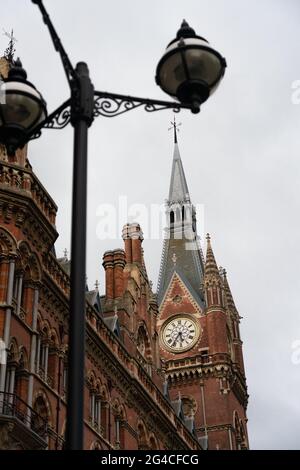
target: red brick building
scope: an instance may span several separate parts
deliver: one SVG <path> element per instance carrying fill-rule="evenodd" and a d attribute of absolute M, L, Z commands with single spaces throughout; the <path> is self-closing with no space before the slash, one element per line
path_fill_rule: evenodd
<path fill-rule="evenodd" d="M 143 258 L 142 232 L 138 224 L 125 224 L 123 231 L 124 248 L 105 252 L 102 258 L 105 271 L 105 295 L 100 296 L 98 289 L 86 292 L 86 341 L 84 431 L 85 449 L 236 449 L 248 447 L 246 419 L 247 393 L 238 324 L 239 318 L 224 271 L 219 272 L 209 241 L 205 263 L 197 243 L 196 216 L 188 192 L 178 148 L 176 141 L 168 206 L 169 221 L 162 259 L 158 293 L 152 291 Z M 55 224 L 57 206 L 35 175 L 27 158 L 27 149 L 20 150 L 11 159 L 1 147 L 0 155 L 0 449 L 63 449 L 65 436 L 68 333 L 70 314 L 68 307 L 70 259 L 57 257 L 53 246 L 58 236 Z M 0 71 L 5 74 L 6 63 L 2 61 Z"/>

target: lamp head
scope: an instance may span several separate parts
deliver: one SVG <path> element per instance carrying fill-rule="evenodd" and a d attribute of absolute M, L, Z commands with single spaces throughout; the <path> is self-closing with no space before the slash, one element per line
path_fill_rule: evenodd
<path fill-rule="evenodd" d="M 190 105 L 192 112 L 195 113 L 199 112 L 201 104 L 206 101 L 211 94 L 216 90 L 225 72 L 226 62 L 224 58 L 202 36 L 197 36 L 193 28 L 192 29 L 184 19 L 177 33 L 176 38 L 170 42 L 163 56 L 158 64 L 156 72 L 156 82 L 164 91 L 173 97 L 177 98 L 181 103 Z"/>
<path fill-rule="evenodd" d="M 47 114 L 46 104 L 41 95 L 32 84 L 28 81 L 26 72 L 23 68 L 20 60 L 18 58 L 13 64 L 9 71 L 8 76 L 2 84 L 0 108 L 0 142 L 5 145 L 9 155 L 13 155 L 18 147 L 23 147 L 28 141 L 32 135 L 32 131 L 38 124 L 44 120 Z"/>

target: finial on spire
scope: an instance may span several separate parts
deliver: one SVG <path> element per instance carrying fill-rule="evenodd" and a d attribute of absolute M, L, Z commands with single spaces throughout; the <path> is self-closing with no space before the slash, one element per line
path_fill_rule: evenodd
<path fill-rule="evenodd" d="M 68 252 L 69 251 L 65 248 L 63 252 L 64 254 L 64 258 L 67 259 Z"/>
<path fill-rule="evenodd" d="M 175 115 L 173 121 L 171 121 L 171 127 L 167 130 L 171 130 L 173 127 L 174 133 L 174 143 L 177 144 L 177 130 L 179 133 L 179 131 L 178 127 L 181 126 L 181 123 L 176 124 L 176 120 Z"/>
<path fill-rule="evenodd" d="M 220 275 L 224 278 L 224 280 L 226 279 L 226 275 L 227 275 L 226 269 L 221 266 L 219 268 Z"/>
<path fill-rule="evenodd" d="M 207 242 L 211 242 L 210 241 L 211 237 L 210 239 L 210 234 L 208 233 L 207 232 L 206 237 Z"/>
<path fill-rule="evenodd" d="M 15 44 L 17 41 L 13 34 L 13 28 L 10 33 L 9 33 L 3 29 L 3 35 L 4 35 L 9 38 L 9 42 L 7 47 L 4 53 L 4 56 L 9 63 L 12 64 L 13 64 L 13 60 L 15 51 Z"/>
<path fill-rule="evenodd" d="M 95 288 L 97 292 L 99 289 L 99 282 L 97 279 L 95 282 Z"/>

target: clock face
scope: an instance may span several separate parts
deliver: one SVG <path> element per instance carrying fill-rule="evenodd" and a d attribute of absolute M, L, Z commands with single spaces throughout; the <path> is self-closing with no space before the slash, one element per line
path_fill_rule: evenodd
<path fill-rule="evenodd" d="M 195 321 L 188 316 L 181 315 L 175 317 L 167 322 L 163 328 L 162 335 L 162 340 L 165 347 L 173 352 L 181 352 L 191 348 L 195 344 L 199 337 L 199 328 Z"/>

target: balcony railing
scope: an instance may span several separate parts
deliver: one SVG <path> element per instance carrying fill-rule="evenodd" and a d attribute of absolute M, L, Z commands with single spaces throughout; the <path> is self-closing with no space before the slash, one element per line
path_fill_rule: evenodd
<path fill-rule="evenodd" d="M 0 392 L 0 418 L 2 414 L 2 416 L 16 418 L 33 431 L 41 437 L 46 440 L 47 436 L 47 421 L 43 418 L 35 411 L 24 401 L 15 394 Z"/>

